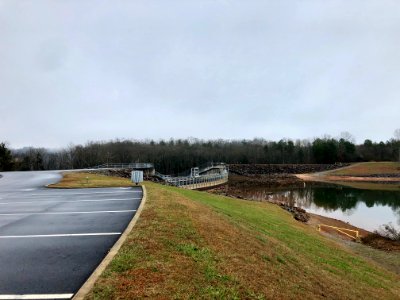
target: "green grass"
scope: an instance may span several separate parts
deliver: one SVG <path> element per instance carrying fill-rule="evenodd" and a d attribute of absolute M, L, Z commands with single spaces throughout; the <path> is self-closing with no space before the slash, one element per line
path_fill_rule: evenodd
<path fill-rule="evenodd" d="M 278 207 L 269 205 L 248 202 L 226 198 L 196 191 L 182 190 L 176 191 L 193 200 L 198 201 L 211 207 L 220 213 L 231 218 L 234 223 L 239 224 L 245 224 L 250 228 L 264 234 L 266 238 L 275 239 L 283 243 L 287 249 L 279 256 L 277 256 L 277 261 L 283 263 L 286 261 L 296 262 L 299 255 L 305 257 L 316 264 L 320 264 L 321 268 L 330 271 L 336 268 L 338 272 L 342 271 L 356 275 L 357 279 L 366 280 L 376 286 L 380 286 L 381 284 L 376 275 L 383 275 L 382 273 L 370 272 L 374 269 L 367 265 L 364 265 L 364 261 L 343 251 L 339 251 L 316 234 L 310 234 L 308 228 L 303 228 L 297 224 L 293 224 L 292 218 Z"/>
<path fill-rule="evenodd" d="M 106 280 L 110 280 L 115 283 L 108 285 L 97 285 L 90 298 L 97 299 L 110 299 L 117 298 L 126 299 L 148 297 L 134 287 L 147 282 L 151 297 L 159 298 L 160 294 L 171 296 L 176 299 L 185 299 L 187 294 L 198 295 L 208 299 L 239 299 L 235 281 L 229 276 L 217 269 L 218 260 L 214 252 L 205 245 L 204 241 L 195 228 L 191 219 L 187 214 L 186 206 L 176 201 L 170 201 L 157 191 L 151 188 L 156 185 L 148 183 L 149 189 L 149 204 L 142 215 L 138 225 L 135 229 L 135 239 L 127 241 L 103 275 Z M 135 275 L 132 279 L 132 286 L 135 290 L 133 294 L 122 292 L 121 296 L 116 296 L 120 281 L 114 278 L 124 277 L 128 273 L 132 273 L 132 269 Z M 154 197 L 162 201 L 157 207 L 153 207 Z M 153 219 L 153 208 L 160 213 L 157 218 Z M 166 280 L 159 278 L 158 274 L 164 274 L 167 273 Z M 160 284 L 166 284 L 166 287 L 157 289 Z M 141 271 L 146 271 L 143 277 Z M 174 270 L 172 275 L 170 269 Z"/>
<path fill-rule="evenodd" d="M 399 252 L 393 251 L 384 251 L 365 246 L 365 245 L 358 243 L 346 242 L 346 246 L 358 254 L 362 255 L 362 256 L 378 262 L 386 268 L 400 275 L 400 256 Z"/>
<path fill-rule="evenodd" d="M 375 265 L 319 234 L 315 229 L 294 220 L 291 215 L 277 206 L 272 204 L 246 201 L 195 191 L 181 189 L 149 183 L 145 183 L 148 191 L 148 198 L 146 206 L 136 226 L 123 246 L 87 299 L 128 299 L 147 298 L 170 299 L 278 299 L 300 298 L 304 299 L 317 298 L 340 299 L 396 299 L 400 293 L 399 276 Z"/>

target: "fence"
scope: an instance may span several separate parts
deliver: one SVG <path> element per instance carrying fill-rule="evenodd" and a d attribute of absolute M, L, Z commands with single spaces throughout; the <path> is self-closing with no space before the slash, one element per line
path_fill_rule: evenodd
<path fill-rule="evenodd" d="M 189 177 L 191 176 L 183 177 L 167 177 L 163 178 L 167 184 L 179 187 L 190 189 L 195 189 L 209 187 L 219 185 L 228 182 L 228 172 L 226 171 L 219 174 L 202 175 L 195 177 Z"/>
<path fill-rule="evenodd" d="M 157 177 L 162 178 L 160 179 L 165 180 L 172 177 L 171 175 L 165 175 L 160 173 L 156 171 L 154 175 Z"/>
<path fill-rule="evenodd" d="M 150 169 L 154 168 L 154 165 L 151 163 L 108 163 L 104 164 L 93 167 L 93 169 L 109 168 L 116 169 Z"/>
<path fill-rule="evenodd" d="M 321 229 L 321 227 L 325 227 L 334 229 L 339 232 L 355 240 L 359 240 L 360 237 L 359 232 L 358 230 L 354 230 L 350 229 L 337 227 L 323 224 L 318 224 L 317 229 L 320 233 Z M 352 235 L 347 232 L 349 232 L 355 234 L 355 236 Z"/>

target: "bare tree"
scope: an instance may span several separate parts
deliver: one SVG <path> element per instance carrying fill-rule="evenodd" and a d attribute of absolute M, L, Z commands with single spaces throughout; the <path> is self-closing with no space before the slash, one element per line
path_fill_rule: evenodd
<path fill-rule="evenodd" d="M 340 138 L 345 140 L 346 141 L 350 142 L 354 144 L 356 141 L 355 137 L 349 132 L 347 131 L 343 131 L 342 133 L 341 131 Z"/>
<path fill-rule="evenodd" d="M 399 142 L 400 142 L 400 128 L 399 128 L 395 130 L 394 133 L 394 139 Z M 400 163 L 400 145 L 399 147 L 399 157 L 398 159 Z"/>
<path fill-rule="evenodd" d="M 394 136 L 395 140 L 400 141 L 400 128 L 396 129 L 394 132 Z"/>

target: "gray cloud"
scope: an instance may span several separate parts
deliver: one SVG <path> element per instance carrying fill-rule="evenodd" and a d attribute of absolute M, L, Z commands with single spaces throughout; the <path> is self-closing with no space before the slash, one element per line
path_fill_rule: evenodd
<path fill-rule="evenodd" d="M 0 0 L 0 138 L 15 147 L 30 145 L 55 147 L 92 140 L 118 138 L 161 138 L 194 136 L 202 138 L 244 138 L 263 137 L 269 139 L 312 137 L 325 134 L 337 135 L 343 131 L 351 131 L 360 143 L 365 137 L 383 141 L 391 137 L 394 129 L 399 128 L 400 94 L 400 42 L 398 35 L 400 28 L 400 4 L 396 1 L 144 1 L 88 1 Z"/>

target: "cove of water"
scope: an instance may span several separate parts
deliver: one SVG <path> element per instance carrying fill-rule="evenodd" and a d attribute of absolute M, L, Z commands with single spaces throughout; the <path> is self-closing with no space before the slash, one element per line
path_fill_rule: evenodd
<path fill-rule="evenodd" d="M 308 212 L 313 213 L 347 222 L 355 226 L 371 231 L 378 230 L 382 225 L 390 223 L 399 230 L 400 228 L 400 192 L 396 191 L 387 191 L 365 190 L 351 188 L 334 185 L 330 186 L 326 185 L 313 185 L 302 188 L 291 189 L 284 191 L 279 191 L 272 194 L 266 190 L 260 188 L 243 190 L 242 192 L 244 197 L 256 200 L 281 201 L 303 208 Z"/>

